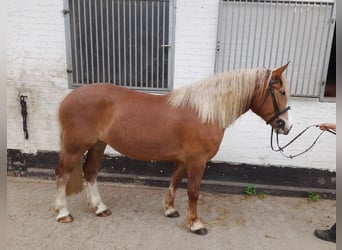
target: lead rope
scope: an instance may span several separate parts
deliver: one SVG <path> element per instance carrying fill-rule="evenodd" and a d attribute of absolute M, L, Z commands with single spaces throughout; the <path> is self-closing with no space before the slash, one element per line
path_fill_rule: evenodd
<path fill-rule="evenodd" d="M 292 159 L 301 155 L 309 151 L 313 147 L 324 132 L 327 131 L 335 135 L 336 135 L 336 132 L 330 129 L 321 131 L 321 132 L 314 141 L 308 148 L 301 152 L 297 154 L 293 155 L 288 155 L 283 152 L 283 150 L 293 143 L 296 140 L 309 129 L 312 127 L 317 127 L 320 125 L 310 125 L 302 131 L 289 142 L 286 145 L 282 146 L 279 145 L 279 135 L 277 132 L 276 140 L 278 148 L 276 149 L 274 149 L 273 144 L 273 128 L 272 126 L 271 135 L 271 142 L 270 140 L 271 149 L 276 152 L 280 152 L 284 157 Z"/>
<path fill-rule="evenodd" d="M 28 139 L 29 137 L 27 126 L 27 105 L 25 99 L 28 96 L 25 96 L 21 95 L 20 97 L 21 113 L 23 120 L 23 128 L 25 139 Z"/>

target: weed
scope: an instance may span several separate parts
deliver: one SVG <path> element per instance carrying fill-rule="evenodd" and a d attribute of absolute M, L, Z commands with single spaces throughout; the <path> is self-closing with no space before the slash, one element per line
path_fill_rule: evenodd
<path fill-rule="evenodd" d="M 319 199 L 320 201 L 320 197 L 321 198 L 319 194 L 309 191 L 308 193 L 307 191 L 307 193 L 309 200 L 313 201 L 314 202 L 318 201 Z"/>
<path fill-rule="evenodd" d="M 255 185 L 254 184 L 250 184 L 246 186 L 244 192 L 245 190 L 245 194 L 249 196 L 255 195 L 256 193 L 255 189 Z"/>

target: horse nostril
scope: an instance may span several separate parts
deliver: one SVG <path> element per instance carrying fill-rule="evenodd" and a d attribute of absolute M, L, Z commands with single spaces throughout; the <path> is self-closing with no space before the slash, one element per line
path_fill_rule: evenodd
<path fill-rule="evenodd" d="M 279 120 L 276 120 L 275 124 L 275 128 L 280 129 L 286 128 L 285 127 L 285 121 L 281 119 L 277 119 Z"/>

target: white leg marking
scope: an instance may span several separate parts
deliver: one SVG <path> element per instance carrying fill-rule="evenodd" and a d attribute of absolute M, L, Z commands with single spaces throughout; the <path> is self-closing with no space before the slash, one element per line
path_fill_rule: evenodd
<path fill-rule="evenodd" d="M 164 215 L 168 217 L 169 215 L 174 213 L 177 212 L 175 208 L 171 207 L 169 207 L 165 210 L 164 211 Z"/>
<path fill-rule="evenodd" d="M 167 203 L 167 198 L 168 194 L 167 193 L 164 197 L 163 202 L 164 211 L 164 215 L 167 216 L 175 212 L 177 212 L 175 208 L 169 205 L 168 201 Z M 169 186 L 169 192 L 170 192 L 173 199 L 174 199 L 175 195 L 175 194 L 174 190 L 172 186 Z"/>
<path fill-rule="evenodd" d="M 66 195 L 66 186 L 61 186 L 57 188 L 57 193 L 55 203 L 55 207 L 58 214 L 56 218 L 57 221 L 61 218 L 68 216 L 70 214 L 67 208 Z"/>
<path fill-rule="evenodd" d="M 175 196 L 175 192 L 174 188 L 170 185 L 169 187 L 169 191 L 170 191 L 172 197 L 174 198 Z"/>
<path fill-rule="evenodd" d="M 107 210 L 107 208 L 103 203 L 100 196 L 97 185 L 96 181 L 92 184 L 88 182 L 86 182 L 86 192 L 89 204 L 89 206 L 96 209 L 96 214 L 99 214 L 106 210 Z"/>
<path fill-rule="evenodd" d="M 191 224 L 193 225 L 190 225 L 190 230 L 193 231 L 193 232 L 203 228 L 205 228 L 202 222 L 198 219 L 196 221 Z"/>

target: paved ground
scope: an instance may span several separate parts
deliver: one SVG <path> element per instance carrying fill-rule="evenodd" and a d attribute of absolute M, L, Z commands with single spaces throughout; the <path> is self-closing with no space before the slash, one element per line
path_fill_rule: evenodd
<path fill-rule="evenodd" d="M 9 176 L 7 182 L 8 240 L 7 248 L 11 250 L 20 249 L 30 250 L 47 249 L 84 249 L 116 249 L 162 250 L 166 249 L 185 250 L 189 249 L 228 250 L 276 250 L 306 249 L 315 250 L 337 249 L 335 243 L 322 241 L 314 237 L 313 232 L 315 228 L 326 228 L 335 222 L 336 200 L 321 200 L 317 202 L 311 202 L 304 198 L 277 197 L 272 196 L 258 197 L 249 197 L 241 195 L 202 193 L 199 202 L 199 212 L 209 231 L 207 236 L 198 236 L 191 233 L 186 229 L 185 220 L 187 202 L 186 191 L 182 188 L 177 194 L 176 205 L 182 216 L 172 219 L 164 217 L 161 204 L 166 189 L 135 186 L 126 186 L 110 184 L 100 184 L 99 188 L 104 202 L 114 213 L 108 218 L 98 218 L 89 210 L 83 193 L 69 198 L 69 208 L 75 219 L 72 224 L 60 224 L 56 222 L 53 204 L 55 193 L 55 183 L 48 181 L 38 181 Z"/>

